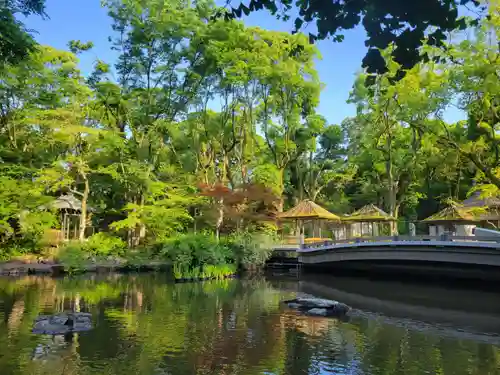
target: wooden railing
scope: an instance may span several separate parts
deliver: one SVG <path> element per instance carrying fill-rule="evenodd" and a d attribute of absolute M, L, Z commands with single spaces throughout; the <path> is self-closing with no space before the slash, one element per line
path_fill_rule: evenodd
<path fill-rule="evenodd" d="M 482 236 L 462 236 L 440 235 L 439 236 L 423 235 L 410 236 L 406 235 L 398 235 L 394 236 L 363 237 L 337 240 L 333 240 L 310 243 L 306 243 L 302 246 L 305 248 L 314 248 L 326 246 L 332 246 L 346 244 L 350 244 L 372 242 L 383 242 L 406 241 L 445 241 L 450 242 L 454 241 L 471 242 L 481 242 L 500 243 L 500 237 Z"/>

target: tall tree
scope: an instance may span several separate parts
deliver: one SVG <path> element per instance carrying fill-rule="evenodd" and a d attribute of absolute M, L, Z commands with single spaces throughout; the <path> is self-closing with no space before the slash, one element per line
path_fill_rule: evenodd
<path fill-rule="evenodd" d="M 6 63 L 10 64 L 18 62 L 26 58 L 29 54 L 35 50 L 37 44 L 22 22 L 18 19 L 19 15 L 25 16 L 34 15 L 45 16 L 45 0 L 5 0 L 0 3 L 0 67 Z"/>
<path fill-rule="evenodd" d="M 294 16 L 295 32 L 301 30 L 302 26 L 315 21 L 316 30 L 309 34 L 311 40 L 320 40 L 330 37 L 335 41 L 342 41 L 344 37 L 340 32 L 357 27 L 361 22 L 364 27 L 368 37 L 365 43 L 369 48 L 362 65 L 367 68 L 369 73 L 382 73 L 388 70 L 379 51 L 392 45 L 396 47 L 390 51 L 394 59 L 405 69 L 411 68 L 422 59 L 419 49 L 425 36 L 429 35 L 429 42 L 436 46 L 443 47 L 446 41 L 446 33 L 458 28 L 465 29 L 466 25 L 463 19 L 459 17 L 459 6 L 470 8 L 476 13 L 484 11 L 484 3 L 478 0 L 424 0 L 417 2 L 402 2 L 398 0 L 384 1 L 358 0 L 354 1 L 328 0 L 313 1 L 271 0 L 252 0 L 248 3 L 243 2 L 239 4 L 229 3 L 235 6 L 231 9 L 231 16 L 240 17 L 254 11 L 266 9 L 279 18 L 287 20 Z"/>

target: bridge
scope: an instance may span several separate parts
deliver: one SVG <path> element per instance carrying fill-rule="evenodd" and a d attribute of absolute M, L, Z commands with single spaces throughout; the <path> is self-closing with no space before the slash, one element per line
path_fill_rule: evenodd
<path fill-rule="evenodd" d="M 451 236 L 447 235 L 435 236 L 424 235 L 426 236 L 392 236 L 361 238 L 319 242 L 299 245 L 282 245 L 275 248 L 274 253 L 288 256 L 295 252 L 299 262 L 304 265 L 325 264 L 330 264 L 342 262 L 363 261 L 412 262 L 433 262 L 491 266 L 500 267 L 500 237 L 487 235 L 477 236 Z"/>
<path fill-rule="evenodd" d="M 377 261 L 432 262 L 479 265 L 500 267 L 500 238 L 487 236 L 445 236 L 396 236 L 353 239 L 334 241 L 328 241 L 301 246 L 297 251 L 299 262 L 305 265 L 310 264 L 333 263 L 351 261 Z"/>

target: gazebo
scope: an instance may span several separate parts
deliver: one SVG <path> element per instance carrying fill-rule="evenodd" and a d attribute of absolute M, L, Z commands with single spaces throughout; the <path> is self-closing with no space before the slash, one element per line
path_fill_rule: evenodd
<path fill-rule="evenodd" d="M 469 210 L 474 215 L 474 211 L 480 225 L 487 228 L 489 227 L 500 228 L 500 197 L 489 197 L 481 198 L 481 191 L 476 191 L 475 193 L 461 203 L 464 208 Z"/>
<path fill-rule="evenodd" d="M 80 219 L 82 208 L 81 201 L 76 198 L 73 194 L 64 194 L 53 201 L 49 206 L 50 208 L 58 211 L 60 216 L 61 230 L 61 236 L 63 240 L 66 240 L 78 238 L 80 225 Z M 41 206 L 42 210 L 47 207 Z M 89 207 L 87 211 L 92 211 Z"/>
<path fill-rule="evenodd" d="M 342 229 L 344 233 L 338 233 L 339 237 L 350 238 L 369 236 L 375 237 L 381 235 L 389 235 L 391 232 L 391 226 L 398 220 L 373 204 L 368 204 L 349 215 L 342 217 L 344 225 L 337 231 L 340 232 Z"/>
<path fill-rule="evenodd" d="M 459 204 L 453 204 L 422 221 L 429 224 L 429 235 L 440 235 L 446 232 L 460 236 L 473 236 L 473 229 L 477 226 L 488 228 L 500 228 L 500 199 L 496 197 L 491 197 L 481 198 L 481 193 L 478 191 L 468 198 Z"/>
<path fill-rule="evenodd" d="M 283 220 L 294 220 L 296 223 L 298 235 L 306 235 L 304 224 L 311 223 L 311 232 L 312 236 L 309 240 L 322 240 L 322 223 L 325 221 L 332 221 L 340 224 L 340 218 L 336 215 L 332 213 L 310 200 L 306 199 L 299 202 L 296 206 L 285 212 L 278 214 L 278 219 Z"/>
<path fill-rule="evenodd" d="M 434 236 L 438 236 L 447 233 L 454 235 L 465 236 L 469 236 L 473 235 L 473 229 L 476 225 L 477 219 L 470 211 L 470 209 L 460 206 L 452 205 L 423 220 L 423 222 L 429 224 L 429 235 Z"/>

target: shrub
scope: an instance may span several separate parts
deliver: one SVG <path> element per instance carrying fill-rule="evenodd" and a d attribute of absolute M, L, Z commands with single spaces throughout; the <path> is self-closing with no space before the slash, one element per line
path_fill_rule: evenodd
<path fill-rule="evenodd" d="M 59 262 L 63 265 L 66 271 L 71 272 L 77 272 L 83 270 L 85 266 L 89 261 L 89 255 L 85 248 L 85 244 L 77 241 L 73 241 L 66 244 L 60 251 L 57 258 Z"/>
<path fill-rule="evenodd" d="M 178 266 L 177 271 L 183 273 L 187 272 L 197 267 L 201 267 L 200 272 L 209 274 L 199 277 L 212 277 L 214 270 L 211 266 L 218 266 L 228 264 L 235 264 L 240 267 L 245 268 L 261 267 L 269 257 L 272 251 L 272 246 L 275 241 L 274 237 L 270 234 L 261 232 L 254 233 L 248 232 L 244 232 L 221 238 L 218 243 L 214 236 L 202 234 L 189 234 L 179 235 L 164 241 L 161 245 L 160 252 L 161 256 L 171 261 L 173 265 Z"/>
<path fill-rule="evenodd" d="M 235 234 L 225 239 L 227 245 L 231 250 L 237 264 L 243 268 L 249 269 L 247 268 L 259 267 L 265 264 L 266 261 L 271 254 L 273 245 L 275 242 L 274 236 L 264 233 L 256 233 L 244 232 L 239 234 Z"/>
<path fill-rule="evenodd" d="M 162 243 L 160 252 L 162 256 L 168 259 L 174 264 L 190 269 L 203 266 L 207 264 L 216 265 L 234 261 L 230 249 L 226 244 L 218 243 L 214 236 L 201 234 L 184 234 L 166 240 Z"/>
<path fill-rule="evenodd" d="M 86 251 L 94 255 L 102 256 L 113 255 L 122 255 L 126 248 L 126 243 L 121 239 L 104 232 L 100 232 L 89 237 L 83 246 Z"/>
<path fill-rule="evenodd" d="M 31 253 L 35 251 L 32 247 L 26 246 L 22 244 L 18 244 L 14 243 L 14 244 L 6 246 L 1 247 L 0 250 L 0 261 L 7 261 L 11 260 L 16 257 L 21 257 Z"/>
<path fill-rule="evenodd" d="M 127 267 L 133 269 L 138 269 L 152 263 L 150 262 L 155 259 L 154 253 L 145 248 L 138 249 L 130 249 L 123 254 L 123 258 L 125 261 Z"/>

